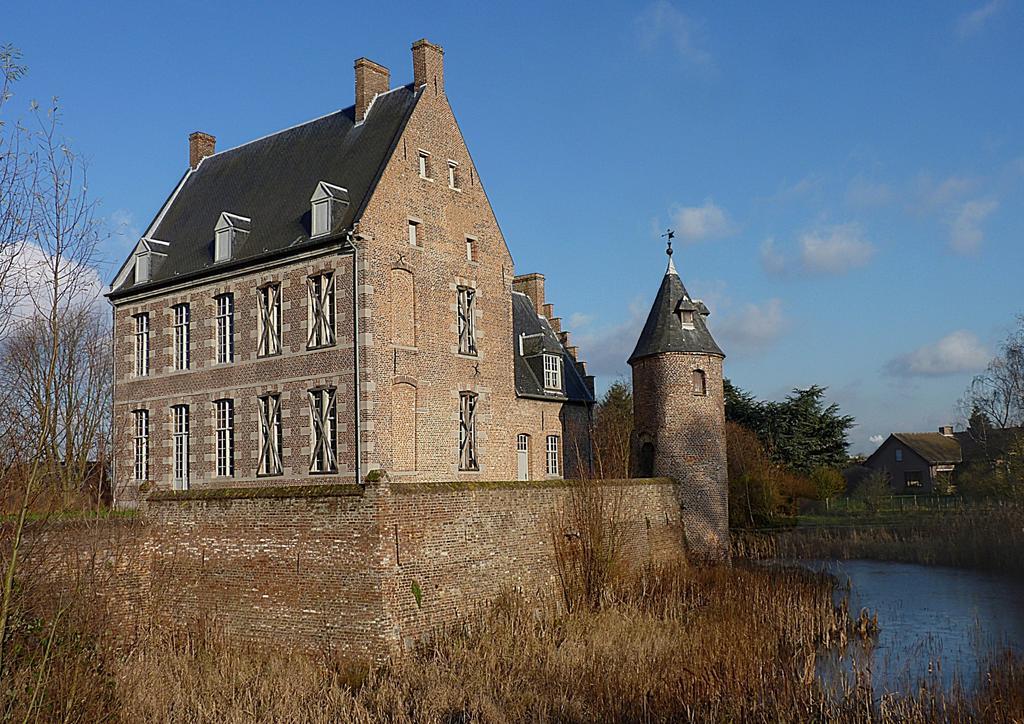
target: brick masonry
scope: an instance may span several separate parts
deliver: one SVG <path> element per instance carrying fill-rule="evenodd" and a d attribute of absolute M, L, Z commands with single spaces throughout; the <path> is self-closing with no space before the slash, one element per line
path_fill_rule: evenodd
<path fill-rule="evenodd" d="M 541 483 L 429 483 L 295 488 L 295 497 L 230 497 L 211 499 L 170 496 L 150 502 L 146 538 L 141 545 L 149 563 L 149 605 L 156 621 L 180 626 L 203 620 L 238 638 L 288 645 L 329 647 L 351 658 L 379 657 L 401 649 L 428 633 L 465 617 L 506 588 L 515 587 L 540 598 L 557 592 L 551 537 L 558 532 L 558 516 L 571 492 L 565 482 Z M 683 539 L 676 486 L 671 480 L 611 481 L 606 488 L 619 498 L 618 514 L 624 528 L 624 561 L 635 566 L 681 555 Z"/>

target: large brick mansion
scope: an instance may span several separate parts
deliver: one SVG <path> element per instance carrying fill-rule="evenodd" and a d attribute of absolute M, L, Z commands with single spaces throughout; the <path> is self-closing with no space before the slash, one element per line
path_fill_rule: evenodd
<path fill-rule="evenodd" d="M 545 299 L 543 275 L 514 276 L 512 259 L 445 94 L 442 49 L 422 39 L 413 46 L 414 83 L 390 89 L 389 70 L 364 58 L 355 61 L 355 106 L 219 153 L 211 135 L 191 134 L 189 167 L 112 284 L 116 346 L 116 418 L 131 428 L 131 453 L 118 473 L 120 503 L 136 501 L 139 489 L 178 489 L 357 482 L 379 467 L 395 480 L 534 480 L 572 475 L 590 465 L 589 419 L 594 385 Z"/>
<path fill-rule="evenodd" d="M 363 57 L 355 62 L 355 103 L 351 107 L 222 152 L 205 132 L 190 135 L 188 167 L 112 283 L 115 347 L 116 502 L 142 508 L 146 540 L 132 578 L 124 578 L 125 614 L 181 621 L 212 615 L 232 635 L 285 645 L 336 645 L 346 656 L 381 656 L 463 616 L 510 585 L 537 592 L 555 587 L 554 538 L 579 539 L 565 517 L 580 484 L 570 480 L 591 473 L 594 382 L 546 297 L 542 274 L 515 275 L 513 261 L 446 97 L 442 49 L 422 39 L 412 45 L 413 83 L 391 89 L 389 70 Z M 689 297 L 671 258 L 632 356 L 634 399 L 631 479 L 600 481 L 613 495 L 626 560 L 644 565 L 690 553 L 716 558 L 728 555 L 722 353 L 707 328 L 708 307 Z"/>

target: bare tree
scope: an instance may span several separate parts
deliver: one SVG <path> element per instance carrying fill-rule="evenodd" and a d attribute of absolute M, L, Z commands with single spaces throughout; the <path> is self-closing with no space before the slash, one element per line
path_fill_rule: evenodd
<path fill-rule="evenodd" d="M 984 372 L 975 377 L 960 403 L 961 412 L 965 419 L 980 419 L 986 421 L 985 425 L 972 424 L 970 429 L 981 435 L 988 426 L 995 428 L 1006 428 L 1024 425 L 1024 315 L 1017 317 L 1017 326 L 1000 345 L 997 353 Z"/>
<path fill-rule="evenodd" d="M 5 188 L 16 210 L 3 217 L 0 240 L 7 240 L 5 251 L 18 250 L 0 269 L 7 277 L 4 288 L 15 296 L 6 300 L 8 313 L 17 306 L 17 319 L 4 332 L 11 356 L 5 361 L 8 371 L 18 371 L 6 384 L 16 384 L 20 404 L 0 421 L 0 437 L 11 444 L 2 474 L 6 499 L 16 501 L 13 523 L 4 530 L 2 596 L 0 603 L 0 678 L 6 661 L 8 625 L 14 605 L 26 524 L 33 504 L 46 480 L 70 480 L 84 472 L 76 467 L 99 441 L 95 436 L 101 425 L 83 427 L 78 405 L 105 394 L 90 387 L 106 374 L 97 362 L 81 364 L 69 357 L 84 350 L 99 351 L 83 334 L 82 314 L 97 294 L 95 263 L 101 228 L 86 184 L 84 163 L 61 138 L 58 100 L 44 110 L 32 104 L 33 127 L 4 125 L 1 169 L 10 169 Z M 24 73 L 17 51 L 5 46 L 0 57 L 5 101 L 10 98 L 10 85 Z"/>

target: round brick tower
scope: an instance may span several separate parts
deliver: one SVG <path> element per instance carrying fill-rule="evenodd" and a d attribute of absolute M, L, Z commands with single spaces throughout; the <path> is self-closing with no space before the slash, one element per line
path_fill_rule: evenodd
<path fill-rule="evenodd" d="M 679 483 L 684 529 L 689 550 L 698 557 L 715 559 L 728 557 L 728 494 L 723 379 L 724 354 L 709 332 L 706 322 L 709 311 L 702 301 L 691 299 L 676 270 L 669 241 L 667 270 L 635 349 L 628 360 L 632 368 L 634 424 L 631 452 L 632 473 L 636 477 L 671 477 Z"/>

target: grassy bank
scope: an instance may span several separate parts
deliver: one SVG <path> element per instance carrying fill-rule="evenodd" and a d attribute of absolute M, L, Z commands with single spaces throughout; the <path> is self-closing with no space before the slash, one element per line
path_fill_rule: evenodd
<path fill-rule="evenodd" d="M 51 639 L 44 619 L 20 630 L 20 666 L 6 672 L 3 706 L 7 718 L 47 721 L 203 722 L 464 721 L 811 721 L 933 721 L 1024 717 L 1024 673 L 1015 661 L 1002 661 L 974 697 L 925 691 L 912 698 L 873 701 L 867 679 L 832 699 L 815 677 L 815 664 L 822 647 L 842 647 L 859 636 L 845 606 L 833 605 L 834 580 L 796 568 L 765 569 L 740 563 L 730 568 L 694 569 L 679 565 L 618 579 L 599 608 L 579 607 L 568 614 L 553 602 L 541 604 L 510 593 L 483 613 L 423 644 L 416 650 L 373 669 L 339 661 L 328 649 L 311 655 L 229 644 L 214 631 L 197 629 L 153 634 L 126 647 L 115 647 L 101 620 L 87 616 L 89 600 L 79 601 Z M 29 666 L 50 645 L 47 667 Z"/>
<path fill-rule="evenodd" d="M 862 518 L 844 518 L 837 524 L 804 525 L 772 532 L 738 532 L 733 535 L 733 552 L 739 557 L 759 559 L 774 558 L 828 558 L 851 559 L 860 558 L 968 568 L 1024 576 L 1024 506 L 995 506 L 944 512 L 921 512 L 909 515 Z"/>

